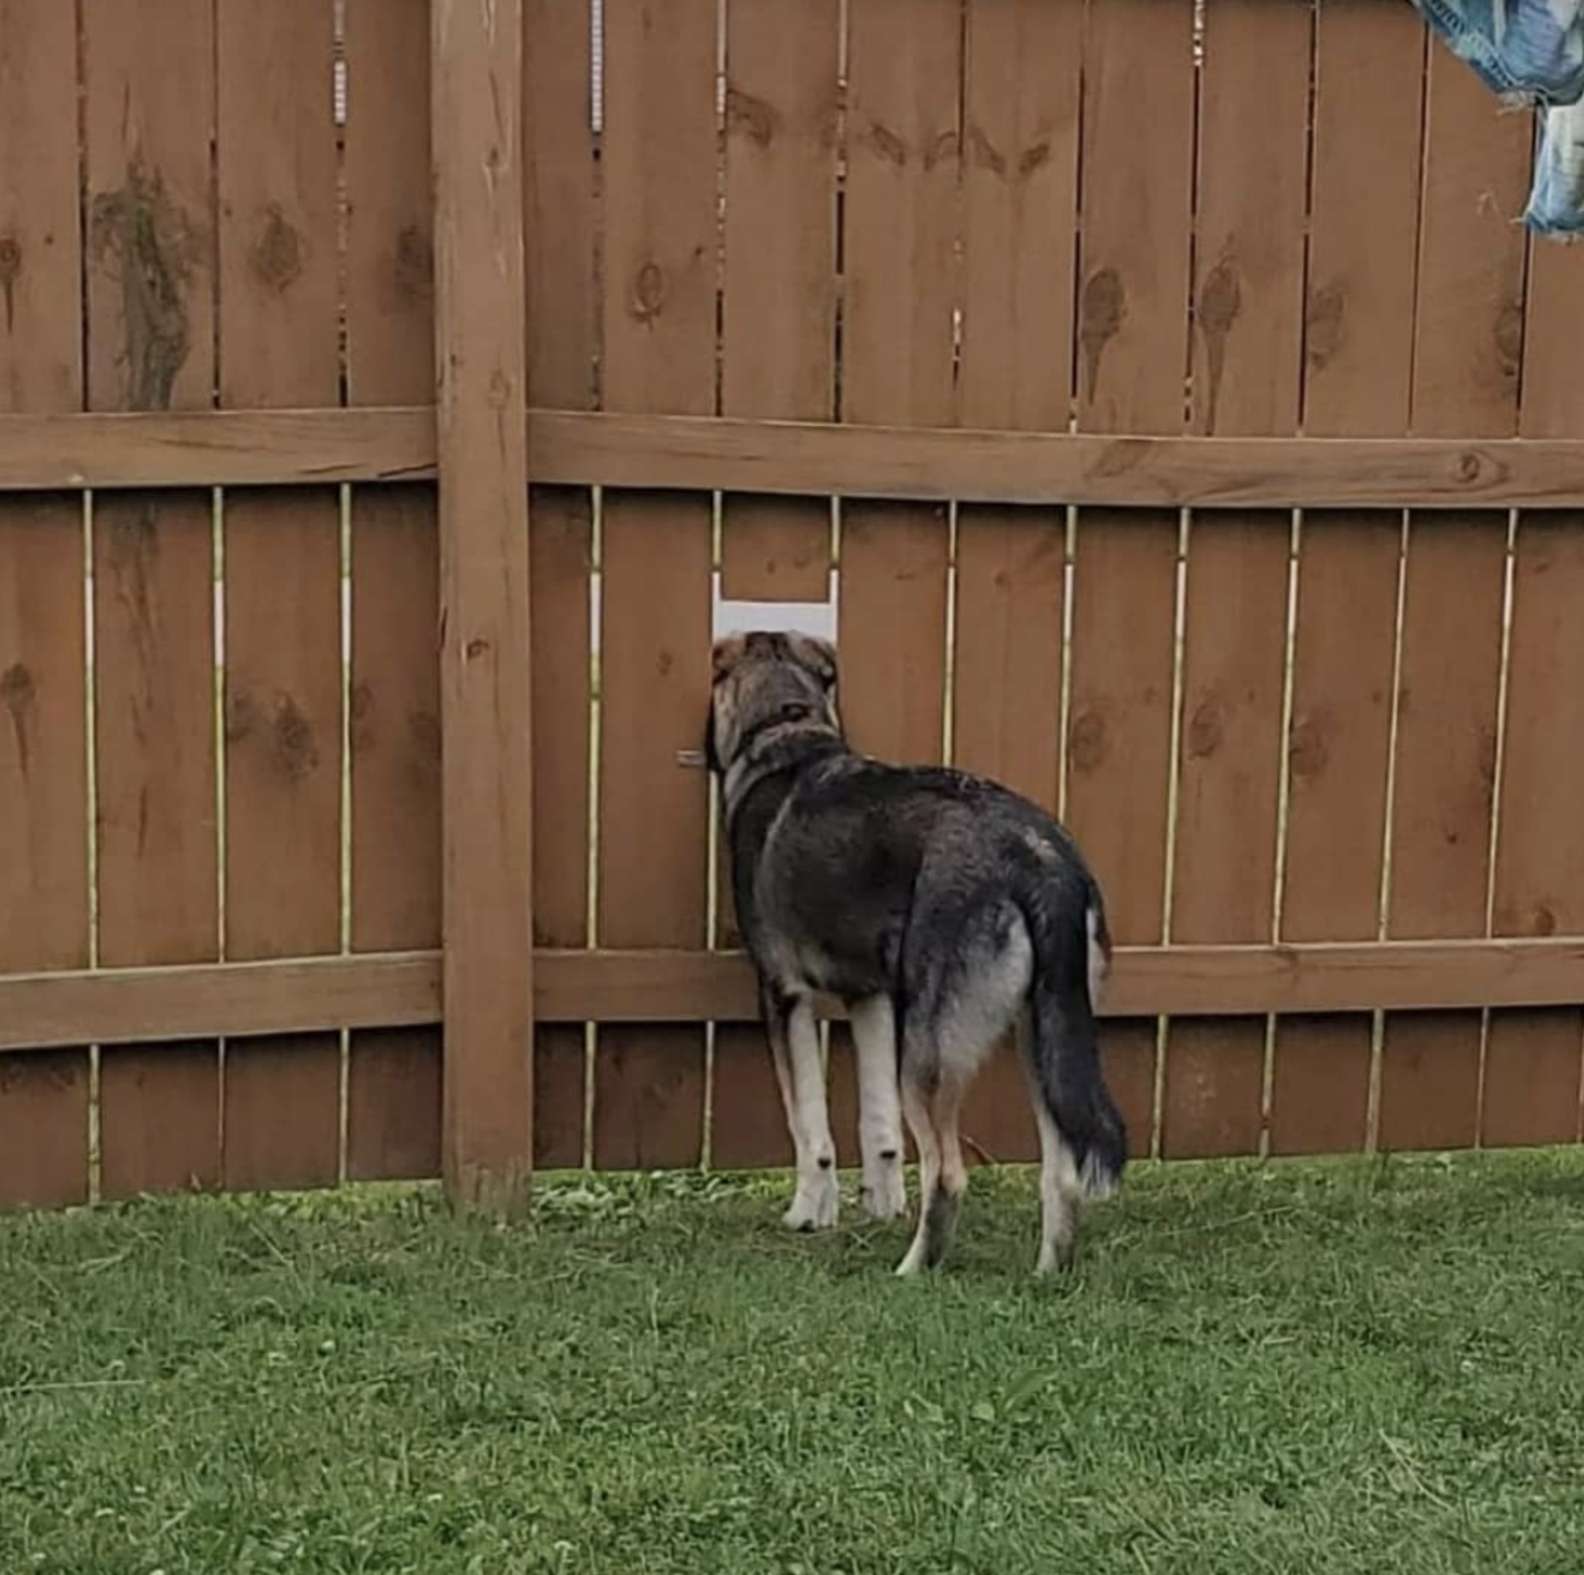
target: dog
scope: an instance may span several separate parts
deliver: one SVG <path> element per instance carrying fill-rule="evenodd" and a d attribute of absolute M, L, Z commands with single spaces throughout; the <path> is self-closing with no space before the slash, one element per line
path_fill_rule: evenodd
<path fill-rule="evenodd" d="M 870 1215 L 890 1219 L 906 1212 L 901 1121 L 905 1115 L 919 1156 L 921 1187 L 916 1233 L 896 1272 L 905 1276 L 939 1265 L 949 1248 L 967 1179 L 958 1133 L 959 1103 L 977 1068 L 1008 1029 L 1017 1027 L 1041 1144 L 1042 1229 L 1035 1272 L 1046 1274 L 1072 1262 L 1081 1199 L 1110 1196 L 1120 1183 L 1127 1152 L 1125 1125 L 1106 1087 L 1099 1059 L 1094 1012 L 1111 951 L 1100 889 L 1070 835 L 1041 808 L 990 781 L 952 769 L 885 765 L 850 750 L 840 721 L 836 649 L 824 640 L 795 633 L 751 632 L 715 642 L 705 754 L 718 780 L 738 921 L 756 970 L 770 1050 L 796 1153 L 796 1187 L 784 1223 L 806 1231 L 836 1223 L 838 1188 L 814 1010 L 816 994 L 834 995 L 847 1006 L 857 1053 L 863 1200 Z"/>

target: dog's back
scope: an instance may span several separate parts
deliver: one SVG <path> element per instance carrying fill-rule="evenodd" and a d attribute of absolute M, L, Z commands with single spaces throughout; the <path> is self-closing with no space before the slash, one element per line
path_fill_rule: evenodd
<path fill-rule="evenodd" d="M 836 703 L 836 652 L 805 636 L 754 633 L 717 644 L 707 752 L 720 779 L 739 921 L 760 975 L 768 1034 L 798 1156 L 799 1184 L 787 1222 L 806 1229 L 835 1220 L 834 1160 L 811 1008 L 814 994 L 833 993 L 848 1004 L 858 1053 L 861 1102 L 879 1111 L 861 1122 L 866 1195 L 888 1214 L 901 1196 L 897 1088 L 920 1155 L 924 1196 L 919 1231 L 902 1273 L 940 1261 L 966 1180 L 956 1128 L 960 1098 L 980 1063 L 1011 1026 L 1020 1027 L 1043 1156 L 1042 1270 L 1069 1257 L 1079 1196 L 1108 1193 L 1120 1177 L 1126 1154 L 1125 1129 L 1101 1076 L 1095 1029 L 1096 996 L 1110 950 L 1100 892 L 1070 836 L 1040 808 L 993 782 L 944 768 L 889 766 L 851 753 L 843 738 Z"/>

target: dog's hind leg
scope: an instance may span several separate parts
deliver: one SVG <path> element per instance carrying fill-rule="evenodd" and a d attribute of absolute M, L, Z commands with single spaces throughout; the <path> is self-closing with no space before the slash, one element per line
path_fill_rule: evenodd
<path fill-rule="evenodd" d="M 856 1050 L 860 1112 L 860 1145 L 862 1160 L 862 1193 L 866 1211 L 877 1220 L 902 1216 L 906 1207 L 902 1144 L 902 1119 L 899 1096 L 898 1062 L 893 1009 L 889 996 L 881 994 L 851 1004 L 850 1019 Z"/>
<path fill-rule="evenodd" d="M 835 1170 L 835 1151 L 829 1125 L 825 1075 L 812 1007 L 808 999 L 798 999 L 780 1007 L 779 1035 L 784 1069 L 778 1064 L 796 1155 L 797 1178 L 794 1200 L 782 1219 L 789 1228 L 807 1231 L 835 1226 L 838 1214 L 839 1188 Z M 772 1047 L 777 1044 L 777 1028 L 771 1027 Z"/>
<path fill-rule="evenodd" d="M 919 1219 L 913 1242 L 896 1272 L 902 1277 L 939 1266 L 950 1246 L 967 1180 L 958 1131 L 958 1116 L 964 1085 L 960 1077 L 940 1076 L 931 1090 L 904 1064 L 902 1079 L 902 1105 L 920 1155 L 920 1196 Z"/>
<path fill-rule="evenodd" d="M 1020 1042 L 1041 1149 L 1041 1233 L 1036 1272 L 1041 1276 L 1070 1267 L 1074 1256 L 1083 1188 L 1071 1148 L 1048 1109 L 1033 1060 L 1032 1024 L 1026 1018 L 1020 1026 Z"/>

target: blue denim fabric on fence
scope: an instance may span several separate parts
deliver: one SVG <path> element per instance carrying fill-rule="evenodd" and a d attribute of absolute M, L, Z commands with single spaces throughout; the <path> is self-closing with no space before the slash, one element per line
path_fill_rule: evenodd
<path fill-rule="evenodd" d="M 1543 112 L 1531 196 L 1524 217 L 1531 230 L 1572 238 L 1584 235 L 1584 0 L 1413 0 L 1433 30 L 1494 91 L 1511 103 L 1541 105 Z"/>

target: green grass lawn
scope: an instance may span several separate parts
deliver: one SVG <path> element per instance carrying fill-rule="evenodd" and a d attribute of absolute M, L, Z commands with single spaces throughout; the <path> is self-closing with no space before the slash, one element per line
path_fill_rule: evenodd
<path fill-rule="evenodd" d="M 451 1219 L 429 1189 L 249 1200 L 185 1200 L 0 1220 L 0 1571 L 111 1572 L 745 1572 L 1215 1572 L 1557 1572 L 1584 1570 L 1584 1153 L 1315 1165 L 1137 1167 L 1122 1199 L 1095 1213 L 1077 1271 L 1062 1284 L 1032 1280 L 1037 1206 L 1030 1174 L 976 1172 L 952 1266 L 911 1284 L 891 1278 L 907 1230 L 852 1222 L 826 1238 L 789 1237 L 776 1226 L 784 1180 L 563 1178 L 542 1183 L 532 1221 L 506 1230 Z"/>

